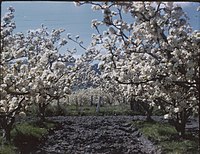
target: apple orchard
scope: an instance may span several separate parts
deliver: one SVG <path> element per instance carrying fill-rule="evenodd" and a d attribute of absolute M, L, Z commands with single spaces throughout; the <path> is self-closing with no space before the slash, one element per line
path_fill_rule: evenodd
<path fill-rule="evenodd" d="M 99 20 L 95 19 L 91 21 L 91 27 L 97 32 L 92 35 L 92 40 L 88 48 L 84 47 L 84 43 L 77 37 L 69 35 L 66 38 L 61 34 L 66 30 L 62 29 L 54 29 L 50 31 L 43 25 L 39 28 L 35 30 L 29 30 L 26 34 L 20 33 L 13 33 L 16 26 L 14 20 L 15 8 L 9 7 L 7 12 L 1 20 L 1 33 L 0 88 L 1 95 L 0 106 L 0 113 L 1 127 L 4 131 L 3 135 L 7 141 L 10 141 L 10 131 L 12 130 L 16 117 L 26 116 L 26 112 L 34 103 L 38 108 L 39 116 L 41 120 L 45 120 L 45 109 L 52 103 L 56 102 L 58 107 L 64 101 L 66 104 L 68 97 L 74 96 L 74 103 L 78 104 L 80 100 L 84 98 L 88 101 L 95 101 L 93 95 L 99 96 L 96 100 L 98 108 L 102 100 L 109 100 L 109 104 L 114 104 L 117 100 L 120 106 L 127 102 L 131 105 L 135 103 L 139 103 L 144 107 L 147 120 L 151 120 L 152 112 L 155 107 L 162 111 L 164 118 L 169 119 L 181 136 L 185 134 L 185 126 L 188 118 L 199 112 L 199 108 L 200 80 L 199 76 L 200 56 L 200 32 L 191 28 L 187 16 L 181 7 L 176 5 L 171 2 L 123 2 L 76 2 L 77 7 L 84 5 L 91 5 L 93 10 L 102 13 L 103 20 Z M 67 46 L 70 42 L 75 42 L 86 51 L 79 58 L 75 58 L 75 51 L 69 51 L 62 55 L 59 51 L 62 47 Z M 123 15 L 128 15 L 132 18 L 131 22 L 124 20 Z M 93 65 L 96 61 L 99 72 L 93 70 Z M 104 25 L 105 30 L 100 29 Z"/>

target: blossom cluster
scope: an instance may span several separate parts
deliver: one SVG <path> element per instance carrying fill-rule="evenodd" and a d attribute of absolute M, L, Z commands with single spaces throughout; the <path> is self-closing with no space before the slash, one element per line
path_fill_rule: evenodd
<path fill-rule="evenodd" d="M 101 3 L 91 3 L 94 11 L 102 11 L 103 17 L 103 21 L 93 20 L 92 22 L 93 28 L 97 29 L 98 34 L 94 35 L 92 48 L 100 49 L 100 54 L 96 57 L 99 61 L 99 67 L 102 72 L 102 78 L 112 83 L 113 82 L 124 85 L 129 96 L 130 94 L 134 95 L 136 100 L 141 100 L 148 103 L 152 106 L 158 105 L 158 107 L 164 106 L 163 109 L 167 114 L 172 116 L 180 113 L 184 111 L 192 113 L 197 112 L 199 92 L 198 86 L 199 82 L 199 61 L 200 57 L 199 42 L 200 31 L 193 31 L 188 22 L 188 18 L 182 8 L 170 2 L 103 2 Z M 100 33 L 100 28 L 104 24 L 108 29 Z M 131 16 L 133 22 L 127 21 L 125 20 L 125 16 Z"/>
<path fill-rule="evenodd" d="M 14 8 L 10 7 L 8 9 L 9 12 L 2 18 L 1 25 L 1 56 L 0 67 L 1 77 L 0 90 L 1 94 L 0 109 L 1 114 L 15 116 L 23 107 L 27 108 L 30 104 L 35 103 L 46 105 L 50 103 L 54 99 L 59 99 L 71 93 L 71 83 L 73 71 L 73 65 L 68 64 L 75 61 L 75 59 L 71 53 L 62 55 L 59 52 L 59 48 L 67 44 L 67 39 L 61 37 L 61 35 L 64 31 L 64 29 L 54 29 L 50 32 L 47 31 L 47 27 L 43 25 L 39 28 L 35 30 L 29 30 L 26 35 L 22 33 L 14 33 L 13 31 L 16 27 L 13 21 L 14 15 Z"/>

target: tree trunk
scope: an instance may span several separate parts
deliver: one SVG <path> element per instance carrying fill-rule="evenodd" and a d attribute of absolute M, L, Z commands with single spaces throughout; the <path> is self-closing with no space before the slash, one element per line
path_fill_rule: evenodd
<path fill-rule="evenodd" d="M 147 114 L 146 121 L 149 122 L 153 122 L 154 121 L 151 116 L 152 115 Z"/>
<path fill-rule="evenodd" d="M 62 109 L 60 103 L 60 99 L 58 97 L 57 102 L 57 113 L 55 114 L 59 115 L 63 115 Z"/>
<path fill-rule="evenodd" d="M 124 96 L 123 95 L 122 103 L 125 104 L 126 104 L 126 100 Z"/>
<path fill-rule="evenodd" d="M 186 113 L 186 109 L 182 109 L 184 110 L 179 113 L 177 113 L 176 118 L 177 119 L 173 119 L 170 121 L 171 123 L 175 128 L 181 137 L 184 137 L 185 135 L 185 130 L 186 124 L 188 117 Z"/>
<path fill-rule="evenodd" d="M 155 120 L 152 119 L 153 111 L 153 107 L 148 106 L 150 107 L 147 109 L 145 110 L 147 110 L 146 113 L 147 114 L 146 121 L 151 122 Z"/>
<path fill-rule="evenodd" d="M 110 105 L 114 104 L 114 100 L 113 97 L 110 97 L 109 99 L 109 103 Z"/>
<path fill-rule="evenodd" d="M 3 138 L 5 138 L 6 142 L 6 143 L 10 143 L 11 141 L 11 134 L 10 134 L 14 123 L 15 121 L 15 117 L 11 117 L 3 116 L 1 121 L 3 123 L 1 125 L 3 129 Z"/>
<path fill-rule="evenodd" d="M 76 107 L 76 108 L 77 113 L 79 109 L 78 104 L 78 99 L 76 95 L 75 99 Z"/>
<path fill-rule="evenodd" d="M 100 95 L 99 98 L 96 109 L 96 113 L 99 113 L 100 111 L 100 106 L 102 101 L 102 97 Z"/>
<path fill-rule="evenodd" d="M 172 124 L 174 124 L 175 128 L 181 137 L 184 137 L 185 135 L 185 126 L 186 126 L 185 122 L 181 121 L 181 122 L 176 121 Z"/>
<path fill-rule="evenodd" d="M 39 103 L 39 113 L 40 119 L 43 123 L 46 119 L 45 118 L 45 108 L 46 110 L 45 104 L 41 103 L 40 105 Z"/>
<path fill-rule="evenodd" d="M 134 104 L 135 102 L 135 98 L 134 100 L 133 95 L 131 95 L 130 102 L 130 107 L 133 112 L 135 109 L 135 105 Z"/>
<path fill-rule="evenodd" d="M 70 103 L 69 96 L 67 96 L 67 105 Z"/>
<path fill-rule="evenodd" d="M 9 128 L 5 128 L 4 132 L 5 130 L 5 136 L 6 142 L 10 143 L 11 141 L 11 129 Z"/>
<path fill-rule="evenodd" d="M 185 135 L 185 131 L 186 123 L 188 118 L 186 113 L 186 109 L 182 109 L 184 110 L 180 113 L 181 121 L 180 125 L 181 125 L 180 129 L 180 133 L 183 138 Z"/>
<path fill-rule="evenodd" d="M 93 106 L 93 95 L 91 95 L 90 100 L 90 106 Z"/>
<path fill-rule="evenodd" d="M 61 108 L 60 103 L 60 99 L 57 99 L 57 105 L 59 111 Z"/>

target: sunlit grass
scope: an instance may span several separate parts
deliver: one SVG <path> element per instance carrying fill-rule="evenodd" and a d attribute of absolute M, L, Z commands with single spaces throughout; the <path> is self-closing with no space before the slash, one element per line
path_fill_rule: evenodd
<path fill-rule="evenodd" d="M 169 141 L 161 142 L 160 144 L 163 150 L 163 153 L 172 154 L 199 154 L 198 145 L 199 144 L 195 141 L 188 140 L 176 141 L 175 141 L 171 140 L 173 141 Z"/>
<path fill-rule="evenodd" d="M 199 153 L 198 144 L 198 138 L 191 135 L 189 139 L 179 137 L 177 132 L 175 128 L 172 126 L 168 124 L 164 123 L 152 122 L 136 121 L 132 123 L 134 124 L 133 125 L 137 127 L 142 133 L 144 135 L 153 142 L 160 147 L 161 147 L 163 153 L 166 154 L 195 154 Z"/>

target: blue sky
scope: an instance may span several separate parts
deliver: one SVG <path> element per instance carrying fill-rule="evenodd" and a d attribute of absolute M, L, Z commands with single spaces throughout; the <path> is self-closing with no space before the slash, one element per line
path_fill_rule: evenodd
<path fill-rule="evenodd" d="M 3 1 L 1 7 L 1 14 L 2 16 L 6 13 L 9 6 L 13 6 L 15 9 L 15 16 L 14 20 L 16 23 L 17 27 L 15 31 L 20 32 L 26 33 L 27 30 L 40 28 L 42 23 L 47 26 L 49 31 L 53 29 L 60 28 L 64 28 L 66 31 L 64 35 L 64 38 L 67 33 L 71 33 L 73 36 L 80 35 L 81 40 L 83 40 L 85 46 L 88 46 L 91 39 L 91 34 L 97 32 L 91 28 L 91 19 L 97 19 L 101 20 L 103 18 L 101 11 L 95 11 L 95 12 L 91 9 L 91 5 L 85 5 L 78 7 L 75 6 L 73 2 L 44 2 L 36 1 L 38 2 L 30 1 L 19 1 L 21 2 L 13 1 L 9 2 Z M 191 26 L 192 24 L 193 29 L 200 30 L 200 12 L 195 11 L 200 4 L 200 3 L 194 2 L 182 2 L 178 4 L 180 4 L 187 13 L 190 18 Z M 75 47 L 77 47 L 76 44 L 70 43 L 67 47 L 68 49 L 72 49 Z M 78 54 L 84 51 L 78 47 Z M 64 50 L 61 52 L 64 52 L 65 48 Z"/>

